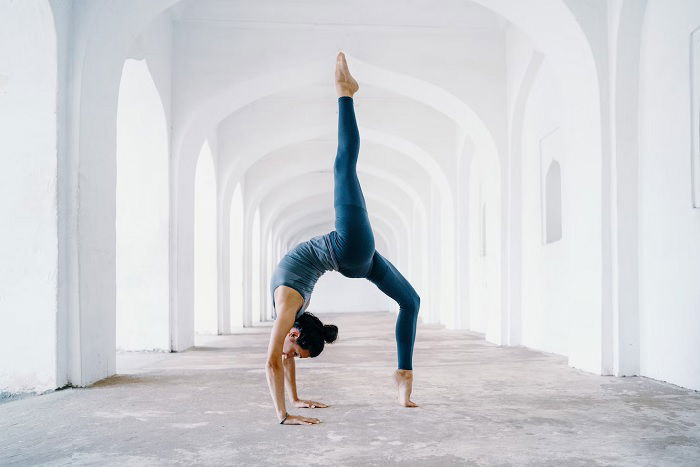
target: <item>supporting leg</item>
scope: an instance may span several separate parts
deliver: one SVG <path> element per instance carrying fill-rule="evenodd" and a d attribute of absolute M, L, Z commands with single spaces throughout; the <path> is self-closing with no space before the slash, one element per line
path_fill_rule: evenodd
<path fill-rule="evenodd" d="M 408 281 L 396 268 L 392 263 L 375 251 L 371 268 L 367 279 L 374 283 L 380 290 L 398 303 L 400 308 L 396 323 L 395 332 L 397 347 L 398 369 L 395 375 L 395 379 L 398 385 L 400 402 L 407 407 L 416 407 L 414 403 L 410 401 L 412 386 L 412 356 L 415 339 L 418 313 L 420 306 L 420 297 Z"/>

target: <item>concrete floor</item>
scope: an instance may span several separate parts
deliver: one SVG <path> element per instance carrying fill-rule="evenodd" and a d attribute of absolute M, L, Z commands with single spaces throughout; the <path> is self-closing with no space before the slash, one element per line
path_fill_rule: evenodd
<path fill-rule="evenodd" d="M 317 358 L 298 362 L 299 396 L 332 404 L 328 409 L 291 409 L 323 419 L 318 426 L 279 426 L 275 420 L 263 370 L 269 328 L 250 329 L 238 335 L 207 338 L 204 345 L 181 354 L 119 354 L 120 374 L 86 389 L 71 389 L 0 404 L 0 465 L 259 465 L 282 464 L 303 466 L 314 465 L 700 465 L 700 393 L 644 378 L 600 377 L 569 368 L 564 358 L 524 349 L 493 346 L 473 334 L 420 325 L 416 346 L 414 400 L 421 406 L 414 410 L 397 406 L 390 377 L 394 367 L 393 316 L 386 313 L 340 314 L 325 317 L 340 326 L 340 339 Z"/>

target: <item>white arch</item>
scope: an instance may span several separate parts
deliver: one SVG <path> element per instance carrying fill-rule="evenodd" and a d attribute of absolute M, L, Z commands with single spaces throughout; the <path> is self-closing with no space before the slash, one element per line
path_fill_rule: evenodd
<path fill-rule="evenodd" d="M 187 157 L 202 139 L 220 122 L 237 110 L 257 100 L 269 95 L 319 82 L 319 78 L 327 75 L 328 65 L 327 60 L 305 63 L 299 66 L 258 75 L 250 80 L 240 82 L 213 95 L 190 113 L 175 141 L 174 147 L 178 157 Z M 466 135 L 470 135 L 476 145 L 483 148 L 488 153 L 496 155 L 497 151 L 490 131 L 479 116 L 467 105 L 456 96 L 434 84 L 411 76 L 407 74 L 391 71 L 364 61 L 345 53 L 353 68 L 366 84 L 390 90 L 431 107 L 453 119 Z M 234 167 L 233 171 L 238 172 L 241 167 Z"/>

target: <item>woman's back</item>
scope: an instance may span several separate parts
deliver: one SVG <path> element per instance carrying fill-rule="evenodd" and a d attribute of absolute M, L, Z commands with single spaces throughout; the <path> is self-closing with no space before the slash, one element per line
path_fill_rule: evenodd
<path fill-rule="evenodd" d="M 304 299 L 304 304 L 296 315 L 303 313 L 307 307 L 316 282 L 326 271 L 337 270 L 337 265 L 330 247 L 330 234 L 315 236 L 309 240 L 296 245 L 281 259 L 272 275 L 271 286 L 274 306 L 274 290 L 281 285 L 291 287 L 301 294 Z"/>

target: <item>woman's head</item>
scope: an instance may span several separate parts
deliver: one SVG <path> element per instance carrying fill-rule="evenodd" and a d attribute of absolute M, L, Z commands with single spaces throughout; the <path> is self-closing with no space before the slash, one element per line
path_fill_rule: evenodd
<path fill-rule="evenodd" d="M 283 352 L 289 356 L 297 355 L 301 357 L 316 357 L 323 351 L 325 343 L 331 343 L 335 341 L 337 337 L 338 329 L 336 325 L 325 325 L 314 315 L 307 311 L 297 318 L 284 343 Z"/>

